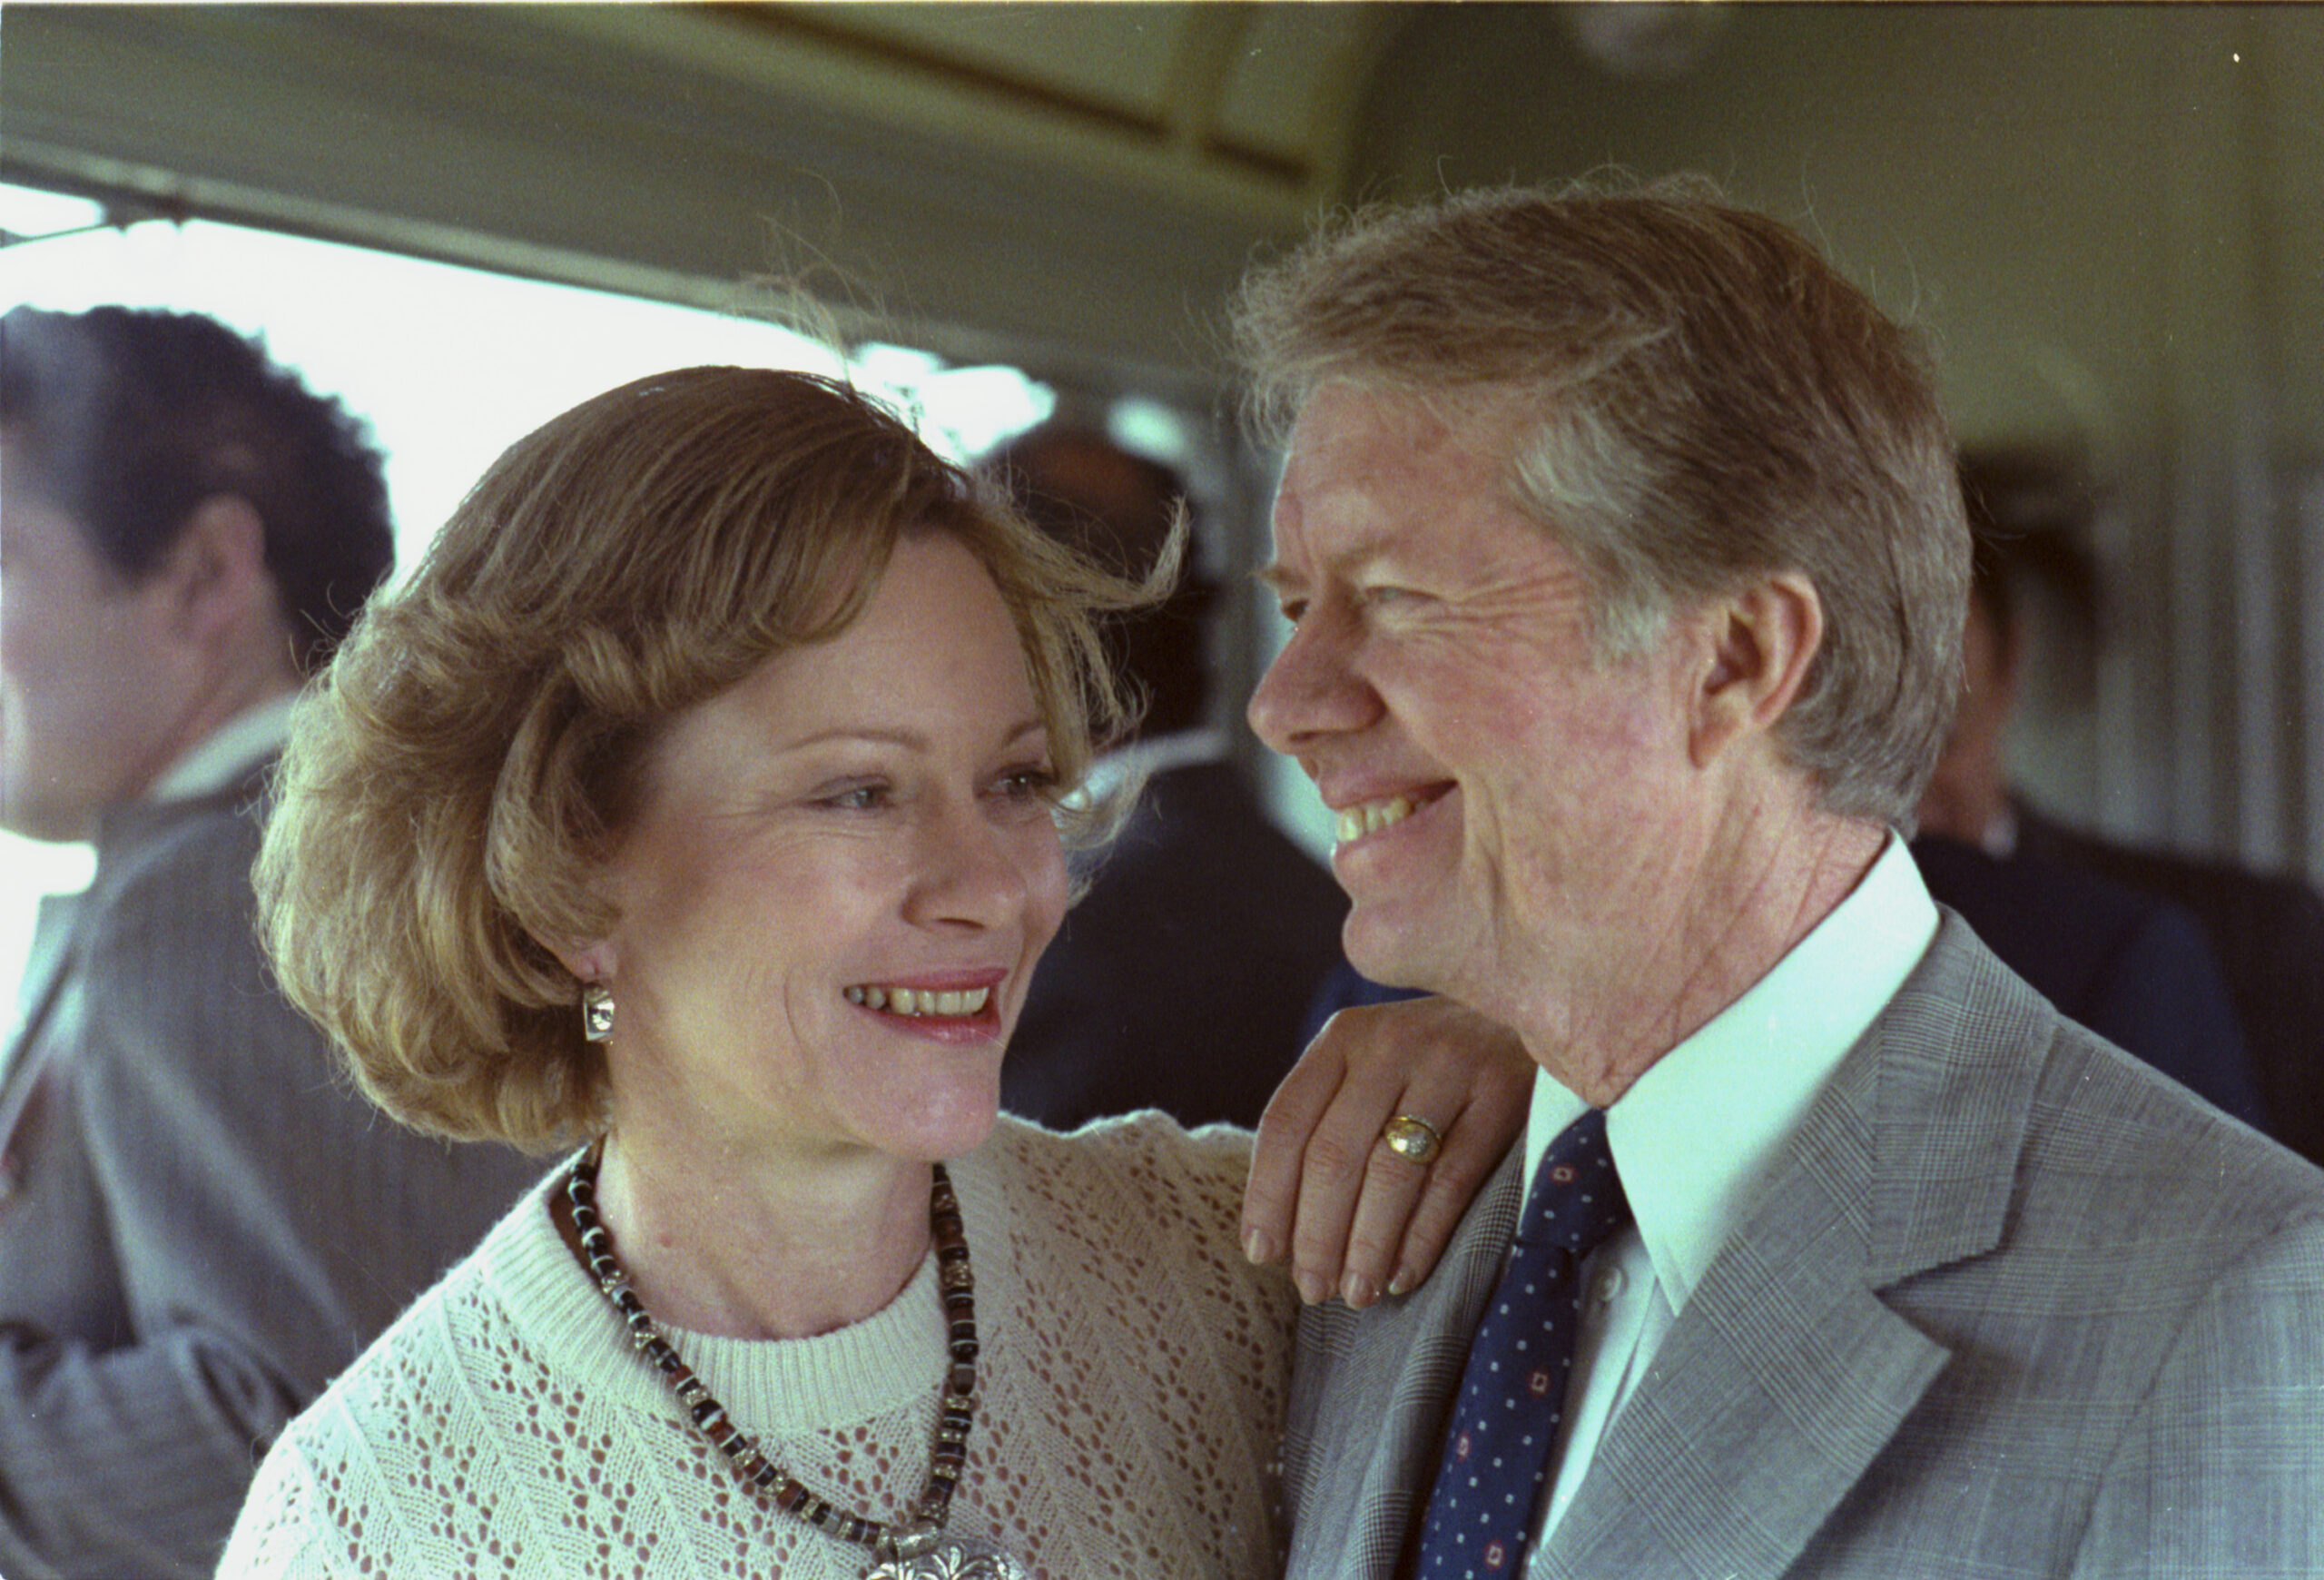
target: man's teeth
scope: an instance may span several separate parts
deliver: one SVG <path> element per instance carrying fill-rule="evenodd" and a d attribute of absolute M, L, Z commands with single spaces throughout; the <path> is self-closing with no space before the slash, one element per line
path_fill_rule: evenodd
<path fill-rule="evenodd" d="M 1349 842 L 1402 821 L 1415 810 L 1415 804 L 1408 797 L 1400 794 L 1383 801 L 1368 803 L 1343 810 L 1338 815 L 1336 836 L 1340 843 Z"/>
<path fill-rule="evenodd" d="M 873 986 L 850 986 L 843 991 L 849 1002 L 877 1011 L 910 1016 L 954 1016 L 980 1014 L 990 999 L 990 988 L 940 992 Z"/>

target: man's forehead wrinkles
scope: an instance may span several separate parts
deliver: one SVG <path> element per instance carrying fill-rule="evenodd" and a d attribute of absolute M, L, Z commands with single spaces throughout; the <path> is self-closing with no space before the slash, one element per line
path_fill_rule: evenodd
<path fill-rule="evenodd" d="M 1320 577 L 1343 576 L 1387 552 L 1394 541 L 1410 528 L 1401 513 L 1386 506 L 1369 491 L 1305 496 L 1288 486 L 1278 498 L 1274 514 L 1274 558 L 1256 573 L 1261 583 L 1280 589 L 1286 582 L 1304 582 Z"/>

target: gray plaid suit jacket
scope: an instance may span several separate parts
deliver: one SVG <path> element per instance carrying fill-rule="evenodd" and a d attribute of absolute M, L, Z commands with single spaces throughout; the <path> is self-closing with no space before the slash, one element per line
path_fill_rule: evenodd
<path fill-rule="evenodd" d="M 255 778 L 231 792 L 168 805 L 118 808 L 104 820 L 94 882 L 76 904 L 43 914 L 43 937 L 27 975 L 27 1017 L 0 1062 L 0 1575 L 151 1580 L 210 1574 L 261 1453 L 286 1422 L 501 1214 L 547 1164 L 497 1146 L 451 1147 L 393 1125 L 354 1090 L 327 1041 L 273 990 L 254 938 L 250 871 L 259 838 Z"/>
<path fill-rule="evenodd" d="M 1933 950 L 1835 1074 L 1754 1211 L 1712 1267 L 1604 1439 L 1574 1502 L 1530 1566 L 1532 1576 L 2324 1575 L 2324 1174 L 2056 1014 L 1947 913 Z M 1515 1227 L 1522 1163 L 1514 1153 L 1475 1203 L 1435 1278 L 1413 1296 L 1359 1315 L 1335 1303 L 1304 1314 L 1285 1461 L 1294 1577 L 1391 1575 L 1427 1494 L 1468 1341 Z"/>

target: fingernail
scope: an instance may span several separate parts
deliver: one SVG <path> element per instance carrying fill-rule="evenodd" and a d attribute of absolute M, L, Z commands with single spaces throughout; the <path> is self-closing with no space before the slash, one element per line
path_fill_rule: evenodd
<path fill-rule="evenodd" d="M 1318 1304 L 1327 1299 L 1330 1292 L 1326 1282 L 1321 1276 L 1309 1271 L 1301 1270 L 1294 1273 L 1295 1285 L 1304 1303 L 1311 1305 Z"/>
<path fill-rule="evenodd" d="M 1387 1293 L 1393 1297 L 1400 1297 L 1410 1292 L 1417 1281 L 1408 1270 L 1400 1268 L 1393 1276 L 1387 1288 Z"/>
<path fill-rule="evenodd" d="M 1262 1229 L 1253 1228 L 1246 1231 L 1243 1247 L 1247 1261 L 1256 1264 L 1267 1264 L 1275 1259 L 1275 1249 L 1271 1238 Z"/>
<path fill-rule="evenodd" d="M 1378 1287 L 1372 1279 L 1351 1270 L 1344 1280 L 1343 1298 L 1347 1305 L 1354 1308 L 1361 1309 L 1376 1301 L 1379 1296 Z"/>

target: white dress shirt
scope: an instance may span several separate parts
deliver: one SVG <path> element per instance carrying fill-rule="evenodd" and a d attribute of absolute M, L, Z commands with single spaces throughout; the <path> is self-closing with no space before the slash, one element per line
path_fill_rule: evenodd
<path fill-rule="evenodd" d="M 1918 963 L 1935 937 L 1939 917 L 1902 839 L 1894 835 L 1858 886 L 1759 982 L 1650 1067 L 1607 1111 L 1607 1137 L 1636 1220 L 1592 1255 L 1585 1271 L 1588 1289 L 1550 1496 L 1537 1512 L 1536 1555 L 1580 1487 L 1608 1425 L 1640 1380 L 1708 1268 L 1756 1202 L 1761 1181 L 1842 1060 Z M 1543 1072 L 1536 1079 L 1525 1144 L 1529 1183 L 1554 1136 L 1582 1114 L 1586 1104 L 1568 1088 Z"/>
<path fill-rule="evenodd" d="M 281 750 L 287 740 L 291 715 L 301 695 L 294 690 L 251 706 L 220 726 L 172 763 L 152 784 L 143 799 L 159 804 L 211 794 L 231 786 L 254 765 Z"/>

